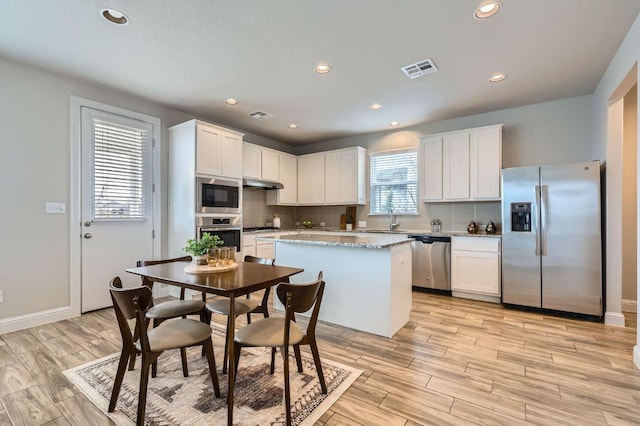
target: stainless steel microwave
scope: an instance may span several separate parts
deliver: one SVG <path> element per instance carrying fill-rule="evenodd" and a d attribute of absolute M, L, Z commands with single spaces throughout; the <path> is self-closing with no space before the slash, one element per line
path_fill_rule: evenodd
<path fill-rule="evenodd" d="M 223 213 L 238 214 L 241 212 L 240 205 L 240 199 L 242 188 L 241 181 L 229 180 L 214 178 L 196 177 L 196 184 L 197 191 L 196 198 L 196 213 Z"/>

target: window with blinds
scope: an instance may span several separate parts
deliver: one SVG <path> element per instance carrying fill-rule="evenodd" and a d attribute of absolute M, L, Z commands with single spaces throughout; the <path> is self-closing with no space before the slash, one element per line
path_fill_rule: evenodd
<path fill-rule="evenodd" d="M 134 127 L 94 117 L 92 121 L 93 155 L 93 183 L 94 193 L 93 198 L 94 220 L 139 220 L 146 219 L 146 197 L 145 184 L 148 180 L 147 176 L 150 171 L 148 154 L 151 135 L 150 129 L 143 124 L 139 127 Z"/>
<path fill-rule="evenodd" d="M 370 154 L 370 214 L 388 214 L 389 210 L 393 209 L 394 214 L 417 214 L 417 149 L 410 149 L 376 153 Z"/>

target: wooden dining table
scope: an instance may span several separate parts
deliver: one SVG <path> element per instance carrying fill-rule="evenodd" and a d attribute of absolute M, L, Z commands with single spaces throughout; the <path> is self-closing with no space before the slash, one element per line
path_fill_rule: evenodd
<path fill-rule="evenodd" d="M 175 262 L 127 269 L 127 272 L 145 277 L 152 281 L 221 296 L 228 297 L 230 305 L 229 314 L 229 324 L 227 336 L 227 342 L 229 350 L 228 387 L 228 426 L 233 424 L 235 369 L 234 345 L 235 327 L 235 298 L 256 291 L 272 287 L 282 282 L 289 282 L 289 277 L 305 270 L 298 268 L 265 265 L 259 263 L 239 262 L 237 269 L 223 272 L 191 274 L 184 271 L 189 262 Z"/>

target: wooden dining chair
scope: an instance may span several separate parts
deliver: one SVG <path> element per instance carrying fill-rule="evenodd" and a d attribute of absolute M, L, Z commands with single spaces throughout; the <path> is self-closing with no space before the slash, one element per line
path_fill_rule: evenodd
<path fill-rule="evenodd" d="M 189 300 L 185 300 L 185 288 L 180 288 L 180 299 L 163 302 L 156 304 L 152 299 L 152 306 L 147 310 L 146 317 L 151 321 L 154 328 L 161 324 L 163 321 L 174 318 L 186 318 L 187 315 L 198 315 L 203 322 L 209 323 L 205 308 L 205 303 L 206 297 L 203 292 L 200 300 L 193 299 Z M 184 256 L 184 257 L 156 260 L 145 260 L 137 261 L 137 267 L 141 267 L 178 262 L 189 262 L 192 260 L 191 256 Z M 154 282 L 147 277 L 142 276 L 142 284 L 152 289 Z M 132 370 L 135 365 L 135 355 L 130 359 L 129 369 Z M 157 362 L 152 367 L 152 377 L 155 377 L 157 372 Z M 185 375 L 188 375 L 186 357 L 183 365 L 185 369 Z M 185 352 L 183 349 L 183 358 Z"/>
<path fill-rule="evenodd" d="M 261 300 L 253 298 L 248 293 L 245 299 L 235 299 L 235 317 L 247 314 L 247 323 L 251 324 L 251 314 L 256 313 L 262 313 L 265 318 L 269 318 L 268 307 L 268 300 L 270 292 L 270 288 L 265 289 Z M 205 305 L 208 312 L 227 316 L 227 333 L 230 325 L 229 310 L 229 299 L 224 297 L 217 297 Z M 275 259 L 269 259 L 246 255 L 243 262 L 258 263 L 271 266 L 275 265 Z M 223 363 L 223 374 L 226 374 L 228 365 L 228 345 L 225 344 Z"/>
<path fill-rule="evenodd" d="M 110 291 L 122 340 L 122 349 L 108 409 L 109 413 L 114 411 L 122 384 L 127 364 L 131 355 L 140 353 L 142 357 L 137 415 L 137 425 L 144 424 L 146 400 L 150 366 L 155 363 L 160 354 L 166 350 L 173 349 L 184 349 L 188 347 L 202 345 L 207 358 L 210 375 L 216 397 L 220 397 L 220 392 L 211 337 L 212 329 L 208 324 L 192 319 L 176 319 L 172 321 L 168 321 L 148 331 L 148 320 L 146 314 L 152 300 L 151 289 L 146 286 L 123 288 L 119 277 L 114 277 L 110 285 Z M 135 320 L 134 330 L 131 329 L 130 320 Z M 133 338 L 136 331 L 139 339 Z M 185 360 L 183 357 L 183 375 Z"/>
<path fill-rule="evenodd" d="M 278 298 L 285 307 L 285 318 L 267 318 L 259 320 L 240 329 L 235 333 L 234 348 L 236 375 L 242 347 L 272 347 L 271 374 L 274 374 L 275 348 L 281 348 L 283 358 L 284 372 L 285 401 L 287 425 L 291 425 L 291 420 L 288 347 L 293 346 L 299 373 L 303 371 L 300 353 L 300 345 L 309 345 L 312 353 L 322 392 L 326 395 L 327 391 L 315 336 L 315 330 L 325 284 L 321 271 L 317 280 L 307 284 L 301 284 L 279 283 L 276 292 Z M 295 314 L 305 312 L 314 307 L 305 331 L 296 322 Z"/>

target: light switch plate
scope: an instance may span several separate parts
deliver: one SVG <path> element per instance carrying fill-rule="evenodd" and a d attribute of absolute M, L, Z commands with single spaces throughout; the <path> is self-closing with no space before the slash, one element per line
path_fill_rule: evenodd
<path fill-rule="evenodd" d="M 57 202 L 46 202 L 45 205 L 45 213 L 52 214 L 64 214 L 66 211 L 66 207 L 65 203 Z"/>
<path fill-rule="evenodd" d="M 367 224 L 367 222 L 365 221 L 358 221 L 358 227 L 361 228 L 366 228 Z"/>
<path fill-rule="evenodd" d="M 3 292 L 4 291 L 0 290 L 0 303 L 4 302 L 3 301 Z"/>

